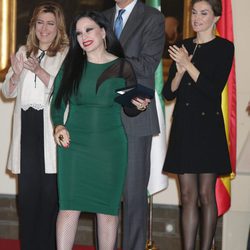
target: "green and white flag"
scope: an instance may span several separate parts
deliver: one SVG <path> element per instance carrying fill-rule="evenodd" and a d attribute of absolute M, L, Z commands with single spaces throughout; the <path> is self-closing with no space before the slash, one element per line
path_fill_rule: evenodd
<path fill-rule="evenodd" d="M 165 114 L 165 106 L 164 101 L 161 94 L 163 86 L 163 77 L 162 62 L 160 62 L 155 74 L 155 97 L 158 119 L 160 127 L 160 134 L 153 136 L 152 140 L 151 155 L 151 162 L 150 177 L 148 187 L 148 195 L 152 195 L 161 191 L 168 187 L 168 177 L 162 173 L 162 169 L 164 162 L 167 148 L 166 137 Z M 146 4 L 147 4 L 160 10 L 160 0 L 146 0 Z"/>

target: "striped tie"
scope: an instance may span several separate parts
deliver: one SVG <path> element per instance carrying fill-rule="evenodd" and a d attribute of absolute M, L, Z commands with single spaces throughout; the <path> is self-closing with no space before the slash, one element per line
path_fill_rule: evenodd
<path fill-rule="evenodd" d="M 118 13 L 118 15 L 115 21 L 114 27 L 114 31 L 117 38 L 119 39 L 120 36 L 122 31 L 123 25 L 123 20 L 122 16 L 125 11 L 125 9 L 120 9 Z"/>

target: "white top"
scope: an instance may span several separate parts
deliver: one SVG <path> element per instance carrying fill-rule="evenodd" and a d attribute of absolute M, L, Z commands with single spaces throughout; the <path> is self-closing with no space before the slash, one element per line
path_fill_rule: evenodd
<path fill-rule="evenodd" d="M 21 108 L 26 111 L 27 110 L 31 107 L 37 110 L 41 110 L 45 108 L 47 100 L 43 97 L 46 97 L 40 93 L 44 93 L 46 87 L 39 77 L 36 76 L 33 72 L 29 71 L 28 70 L 23 80 L 25 84 L 22 89 L 21 96 Z M 47 55 L 45 54 L 40 63 L 41 67 L 44 68 L 46 67 L 45 63 Z M 39 50 L 37 58 L 38 57 L 39 57 L 43 51 Z"/>
<path fill-rule="evenodd" d="M 57 53 L 55 57 L 50 57 L 46 56 L 43 60 L 44 60 L 42 66 L 50 75 L 50 79 L 47 87 L 45 86 L 40 88 L 40 93 L 41 99 L 35 104 L 42 103 L 43 107 L 44 133 L 44 153 L 45 169 L 45 173 L 57 173 L 56 160 L 56 145 L 53 136 L 53 128 L 52 123 L 50 117 L 50 97 L 53 87 L 53 83 L 56 76 L 67 53 L 68 49 L 67 47 L 64 51 Z M 10 67 L 2 86 L 2 91 L 3 95 L 7 98 L 16 98 L 15 106 L 14 110 L 13 119 L 12 140 L 9 152 L 9 156 L 7 168 L 13 172 L 11 173 L 20 174 L 20 161 L 21 156 L 20 152 L 21 130 L 21 114 L 22 98 L 26 98 L 27 103 L 29 103 L 29 98 L 27 93 L 25 89 L 28 82 L 25 81 L 30 78 L 29 70 L 23 68 L 19 81 L 17 82 L 17 86 L 12 93 L 9 93 L 9 89 L 10 79 L 13 74 L 12 66 Z M 22 54 L 24 59 L 26 56 L 26 47 L 22 45 L 16 54 Z M 34 75 L 35 74 L 31 73 L 31 85 L 34 84 Z M 38 83 L 38 76 L 36 79 Z M 30 104 L 34 103 L 32 101 Z M 32 95 L 34 94 L 32 91 Z"/>

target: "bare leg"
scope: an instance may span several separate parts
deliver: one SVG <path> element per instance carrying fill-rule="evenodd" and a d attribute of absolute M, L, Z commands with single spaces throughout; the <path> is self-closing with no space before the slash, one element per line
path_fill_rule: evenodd
<path fill-rule="evenodd" d="M 182 175 L 178 175 L 180 185 L 181 201 L 182 205 L 181 218 L 181 222 L 183 238 L 183 249 L 186 250 L 194 250 L 195 248 L 195 244 L 198 226 L 199 219 L 198 200 L 198 183 L 197 174 L 180 174 Z"/>
<path fill-rule="evenodd" d="M 113 250 L 115 246 L 119 219 L 118 220 L 118 216 L 115 216 L 103 214 L 97 214 L 98 235 L 98 242 L 99 250 Z"/>
<path fill-rule="evenodd" d="M 56 224 L 57 230 L 57 250 L 72 250 L 73 246 L 79 218 L 80 214 L 80 211 L 64 210 L 60 210 L 57 219 L 57 226 Z"/>
<path fill-rule="evenodd" d="M 212 241 L 215 233 L 217 221 L 217 207 L 215 193 L 215 187 L 217 175 L 215 174 L 200 174 L 199 177 L 199 196 L 201 208 L 201 250 L 210 250 L 212 245 Z"/>

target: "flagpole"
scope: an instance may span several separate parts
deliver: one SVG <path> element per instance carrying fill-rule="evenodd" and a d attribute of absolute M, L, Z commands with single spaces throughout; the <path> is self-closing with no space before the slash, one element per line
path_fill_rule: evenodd
<path fill-rule="evenodd" d="M 149 213 L 148 230 L 148 239 L 146 245 L 146 250 L 157 250 L 157 249 L 154 244 L 154 242 L 152 239 L 152 228 L 153 210 L 153 195 L 149 195 L 148 199 L 149 203 L 148 205 L 149 207 Z M 161 9 L 160 8 L 160 0 L 146 0 L 146 4 L 147 4 L 153 7 Z M 155 75 L 160 74 L 161 76 L 163 75 L 162 70 L 162 63 L 160 63 L 156 71 Z M 163 80 L 161 86 L 155 86 L 156 88 L 156 90 L 158 93 L 157 88 L 162 88 Z"/>
<path fill-rule="evenodd" d="M 215 239 L 213 238 L 211 250 L 216 250 L 215 241 Z"/>
<path fill-rule="evenodd" d="M 153 210 L 153 195 L 150 195 L 148 199 L 149 201 L 148 205 L 149 207 L 149 213 L 148 230 L 148 239 L 146 244 L 146 248 L 144 249 L 149 250 L 157 250 L 157 249 L 154 244 L 154 241 L 152 239 L 152 226 Z"/>
<path fill-rule="evenodd" d="M 163 72 L 162 61 L 161 61 L 158 66 L 155 73 L 155 82 L 156 98 L 156 102 L 157 104 L 157 99 L 159 99 L 159 107 L 164 117 L 165 104 L 162 98 L 161 93 L 163 86 Z M 148 201 L 149 210 L 148 231 L 148 239 L 146 245 L 146 250 L 157 250 L 157 249 L 152 238 L 152 233 L 153 213 L 153 194 L 156 192 L 149 192 Z M 145 3 L 152 7 L 153 7 L 159 10 L 161 9 L 161 0 L 146 0 Z M 164 182 L 164 187 L 163 189 L 163 185 L 159 190 L 159 186 L 157 191 L 158 191 L 162 190 L 167 187 L 167 180 L 163 180 L 165 181 L 163 182 L 162 178 L 163 177 L 158 175 L 158 181 L 159 183 L 161 179 L 162 185 Z M 152 166 L 152 149 L 151 147 L 151 168 Z M 164 135 L 164 139 L 165 138 L 165 134 L 163 132 L 160 134 Z M 158 164 L 159 167 L 160 165 L 160 169 L 162 164 Z M 165 129 L 165 125 L 164 124 L 164 128 L 163 131 Z M 153 136 L 153 140 L 156 139 Z M 150 183 L 151 181 L 151 177 L 149 181 Z M 162 160 L 164 161 L 165 156 Z M 159 119 L 159 114 L 158 117 Z M 160 158 L 162 157 L 157 157 Z"/>

